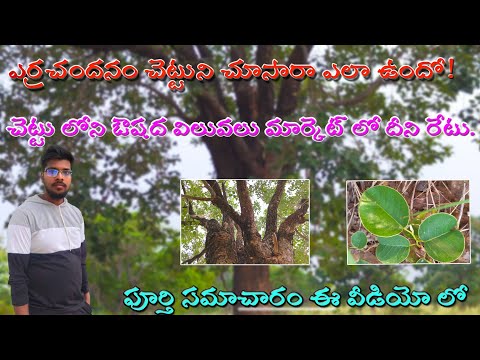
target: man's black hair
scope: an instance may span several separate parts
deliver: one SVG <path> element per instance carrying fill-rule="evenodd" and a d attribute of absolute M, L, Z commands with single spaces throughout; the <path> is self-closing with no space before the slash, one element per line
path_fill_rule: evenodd
<path fill-rule="evenodd" d="M 44 169 L 49 161 L 52 160 L 67 160 L 69 161 L 71 165 L 73 165 L 74 159 L 74 158 L 71 152 L 65 148 L 59 145 L 50 145 L 45 151 L 41 159 L 42 168 Z"/>

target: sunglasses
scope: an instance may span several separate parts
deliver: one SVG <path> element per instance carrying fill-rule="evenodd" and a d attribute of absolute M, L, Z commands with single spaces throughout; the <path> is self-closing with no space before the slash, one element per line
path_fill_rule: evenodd
<path fill-rule="evenodd" d="M 60 173 L 65 177 L 70 177 L 72 174 L 72 170 L 61 170 L 54 168 L 48 168 L 43 171 L 45 172 L 47 176 L 52 177 L 56 177 Z"/>

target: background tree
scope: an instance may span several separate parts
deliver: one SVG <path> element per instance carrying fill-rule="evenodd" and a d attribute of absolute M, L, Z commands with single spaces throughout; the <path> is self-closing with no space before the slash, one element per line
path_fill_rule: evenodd
<path fill-rule="evenodd" d="M 255 121 L 263 131 L 266 121 L 276 117 L 294 122 L 303 116 L 314 116 L 323 129 L 331 116 L 342 114 L 352 121 L 378 115 L 385 121 L 392 117 L 419 122 L 449 108 L 462 93 L 470 93 L 479 85 L 479 46 L 433 45 L 392 46 L 382 45 L 340 45 L 316 47 L 312 45 L 157 45 L 18 46 L 2 46 L 0 53 L 0 72 L 5 73 L 41 58 L 49 69 L 62 58 L 84 66 L 100 58 L 107 62 L 117 58 L 123 65 L 132 64 L 140 70 L 150 68 L 148 59 L 175 59 L 177 64 L 210 64 L 217 73 L 212 81 L 187 81 L 185 93 L 171 92 L 164 81 L 153 81 L 144 74 L 134 81 L 55 80 L 45 79 L 45 88 L 40 91 L 28 91 L 21 82 L 1 83 L 0 114 L 2 121 L 0 148 L 0 195 L 4 200 L 16 205 L 39 188 L 38 173 L 39 149 L 28 146 L 27 139 L 10 137 L 4 130 L 12 116 L 35 116 L 41 121 L 51 121 L 57 130 L 68 118 L 79 118 L 86 114 L 108 126 L 113 115 L 133 119 L 142 116 L 149 121 L 165 116 L 172 122 L 217 121 L 229 117 L 237 121 Z M 197 161 L 213 162 L 215 178 L 240 179 L 311 178 L 311 235 L 312 253 L 332 280 L 357 277 L 357 268 L 345 266 L 344 184 L 346 179 L 415 177 L 421 167 L 439 161 L 450 155 L 449 149 L 442 145 L 442 137 L 390 138 L 381 133 L 368 135 L 362 138 L 347 135 L 317 143 L 306 137 L 268 138 L 261 131 L 258 137 L 201 137 L 211 156 Z M 71 200 L 85 212 L 88 236 L 93 248 L 101 249 L 103 239 L 96 234 L 92 223 L 98 213 L 121 217 L 124 208 L 143 214 L 138 220 L 142 229 L 156 235 L 156 226 L 172 212 L 178 211 L 178 173 L 171 168 L 178 160 L 167 151 L 176 142 L 170 137 L 144 139 L 116 138 L 109 131 L 102 139 L 91 139 L 84 133 L 69 139 L 57 131 L 45 144 L 58 143 L 73 148 L 78 160 L 75 170 L 76 180 Z M 367 64 L 372 70 L 372 76 L 351 81 L 327 81 L 321 76 L 298 81 L 290 77 L 277 80 L 230 81 L 221 76 L 219 69 L 226 69 L 229 62 L 239 59 L 249 64 L 271 64 L 274 58 L 281 64 L 312 64 L 319 74 L 337 64 Z M 377 76 L 375 70 L 390 58 L 399 66 L 425 60 L 434 61 L 439 57 L 455 59 L 455 77 L 437 76 L 431 81 L 415 80 L 386 81 Z M 234 266 L 233 290 L 271 290 L 269 266 Z M 462 118 L 473 127 L 478 105 L 474 97 L 466 109 L 460 109 Z M 120 234 L 128 226 L 119 222 Z M 351 122 L 345 126 L 348 133 Z"/>
<path fill-rule="evenodd" d="M 10 288 L 8 282 L 9 273 L 8 271 L 7 254 L 6 250 L 0 247 L 0 314 L 14 314 L 12 305 L 11 307 Z M 0 235 L 0 243 L 2 242 L 2 238 Z"/>
<path fill-rule="evenodd" d="M 142 228 L 141 214 L 134 212 L 125 212 L 126 216 L 118 217 L 108 213 L 102 214 L 97 214 L 91 224 L 102 243 L 93 243 L 88 260 L 88 268 L 92 294 L 95 294 L 94 305 L 95 314 L 138 314 L 124 305 L 124 291 L 136 286 L 142 291 L 155 291 L 167 290 L 176 295 L 193 284 L 199 287 L 207 288 L 213 285 L 222 286 L 219 279 L 221 269 L 203 267 L 195 271 L 189 270 L 181 271 L 179 261 L 179 232 L 162 225 L 157 225 L 156 232 L 147 231 Z M 175 313 L 182 313 L 183 308 L 176 306 Z M 154 313 L 148 307 L 144 313 L 149 314 Z M 115 209 L 123 213 L 125 209 Z M 177 273 L 183 273 L 180 278 Z"/>

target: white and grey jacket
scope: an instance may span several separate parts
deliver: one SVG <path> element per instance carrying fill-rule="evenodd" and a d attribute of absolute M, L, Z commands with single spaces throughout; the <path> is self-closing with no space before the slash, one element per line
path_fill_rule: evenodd
<path fill-rule="evenodd" d="M 86 250 L 83 217 L 79 209 L 71 204 L 64 197 L 64 202 L 58 206 L 35 195 L 30 197 L 14 211 L 8 225 L 7 234 L 7 247 L 12 304 L 18 306 L 29 304 L 30 310 L 45 313 L 60 314 L 74 311 L 82 306 L 84 302 L 84 295 L 88 290 L 88 283 L 86 269 Z"/>

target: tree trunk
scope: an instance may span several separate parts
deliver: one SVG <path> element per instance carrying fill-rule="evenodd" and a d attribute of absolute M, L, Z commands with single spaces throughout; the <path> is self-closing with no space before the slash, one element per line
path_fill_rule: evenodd
<path fill-rule="evenodd" d="M 293 166 L 293 162 L 285 165 L 283 170 L 271 165 L 275 163 L 275 154 L 265 154 L 263 144 L 256 138 L 237 138 L 233 136 L 227 139 L 214 137 L 210 138 L 206 137 L 202 138 L 210 152 L 218 179 L 280 178 L 284 169 Z M 281 117 L 288 116 L 293 113 L 297 105 L 300 82 L 290 78 L 283 81 L 279 97 L 275 99 L 272 84 L 260 81 L 256 90 L 245 82 L 238 82 L 234 83 L 240 119 L 250 119 L 257 120 L 263 132 L 266 120 L 274 114 Z M 257 291 L 270 291 L 269 266 L 238 266 L 234 267 L 234 288 L 236 292 L 244 290 Z M 209 97 L 202 97 L 198 102 L 202 119 L 220 119 L 229 114 L 218 102 L 209 101 Z M 297 45 L 291 53 L 287 63 L 306 63 L 313 45 Z M 272 56 L 272 46 L 258 46 L 256 55 L 258 63 L 266 63 Z M 245 57 L 241 46 L 232 48 L 232 60 Z M 238 314 L 238 306 L 233 313 Z"/>
<path fill-rule="evenodd" d="M 271 287 L 269 273 L 269 265 L 243 265 L 245 266 L 236 265 L 234 268 L 234 278 L 233 276 L 234 287 L 233 291 L 238 295 L 240 295 L 242 291 L 260 291 L 271 292 Z M 261 309 L 260 305 L 255 308 L 247 308 L 237 304 L 234 308 L 234 315 L 257 315 L 261 314 L 263 315 L 272 313 L 270 311 Z"/>
<path fill-rule="evenodd" d="M 271 291 L 270 274 L 268 265 L 233 265 L 233 291 L 238 295 L 240 295 L 242 291 L 263 291 L 267 292 Z M 221 154 L 213 152 L 209 149 L 211 151 L 213 163 L 217 173 L 217 177 L 221 179 L 248 179 L 251 175 L 245 167 L 239 167 L 238 158 L 233 161 L 224 157 L 225 153 Z M 234 315 L 243 315 L 266 314 L 270 312 L 268 310 L 262 311 L 245 311 L 246 308 L 238 304 L 234 306 Z M 225 160 L 220 167 L 221 159 Z"/>

